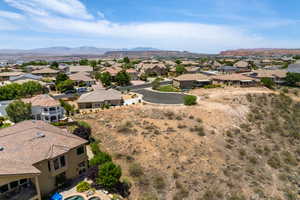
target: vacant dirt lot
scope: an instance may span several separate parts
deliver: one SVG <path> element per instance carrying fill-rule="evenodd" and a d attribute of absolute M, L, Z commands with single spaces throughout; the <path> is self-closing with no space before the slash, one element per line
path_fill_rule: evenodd
<path fill-rule="evenodd" d="M 275 92 L 263 88 L 235 89 L 227 89 L 195 90 L 190 93 L 203 97 L 197 106 L 190 107 L 182 106 L 162 106 L 140 105 L 105 110 L 100 113 L 82 116 L 78 116 L 78 119 L 85 120 L 93 126 L 93 136 L 99 140 L 101 149 L 112 154 L 115 161 L 123 167 L 123 178 L 132 183 L 130 199 L 137 200 L 163 199 L 172 200 L 188 199 L 211 200 L 252 199 L 285 200 L 287 195 L 294 197 L 296 190 L 290 181 L 282 181 L 286 175 L 281 169 L 274 169 L 267 164 L 267 160 L 271 158 L 276 148 L 281 145 L 277 152 L 286 151 L 290 153 L 290 160 L 294 160 L 297 154 L 296 147 L 300 145 L 297 139 L 295 144 L 288 143 L 288 137 L 284 137 L 279 134 L 274 136 L 268 136 L 264 128 L 266 120 L 272 122 L 272 118 L 264 119 L 274 106 L 279 106 L 287 100 L 270 94 Z M 285 107 L 284 109 L 296 110 L 293 114 L 293 119 L 298 120 L 298 107 Z M 292 177 L 300 177 L 293 168 L 300 164 L 288 166 Z M 291 130 L 297 130 L 297 122 L 290 124 Z M 248 116 L 257 108 L 262 110 L 254 112 L 262 115 Z M 278 123 L 283 125 L 286 119 L 292 116 L 288 116 Z M 277 110 L 275 115 L 285 111 Z"/>

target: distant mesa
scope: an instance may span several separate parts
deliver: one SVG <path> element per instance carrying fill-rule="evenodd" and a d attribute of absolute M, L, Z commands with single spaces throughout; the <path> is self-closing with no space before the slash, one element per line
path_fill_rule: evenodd
<path fill-rule="evenodd" d="M 264 48 L 261 48 L 257 49 L 245 49 L 229 50 L 220 52 L 220 55 L 225 56 L 265 56 L 284 55 L 300 55 L 300 49 L 280 49 Z"/>

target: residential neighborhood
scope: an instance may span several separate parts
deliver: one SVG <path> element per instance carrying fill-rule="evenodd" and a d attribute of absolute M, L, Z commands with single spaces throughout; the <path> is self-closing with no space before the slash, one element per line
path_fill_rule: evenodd
<path fill-rule="evenodd" d="M 112 0 L 2 0 L 0 4 L 0 200 L 300 200 L 300 1 L 292 0 L 281 1 L 267 0 L 177 0 L 149 1 L 133 0 L 128 1 Z"/>

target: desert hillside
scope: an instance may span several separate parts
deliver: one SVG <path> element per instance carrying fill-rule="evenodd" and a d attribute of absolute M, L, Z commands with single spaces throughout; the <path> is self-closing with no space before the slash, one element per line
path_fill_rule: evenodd
<path fill-rule="evenodd" d="M 176 200 L 186 199 L 197 200 L 295 200 L 299 199 L 300 169 L 300 103 L 284 95 L 275 94 L 271 91 L 265 89 L 229 90 L 206 92 L 200 89 L 191 92 L 201 97 L 197 106 L 190 107 L 180 106 L 162 106 L 140 105 L 106 110 L 100 113 L 77 117 L 92 124 L 94 137 L 99 140 L 101 149 L 110 153 L 113 157 L 114 161 L 121 165 L 123 172 L 122 178 L 132 183 L 131 194 L 127 199 L 138 200 L 153 200 L 157 199 Z"/>

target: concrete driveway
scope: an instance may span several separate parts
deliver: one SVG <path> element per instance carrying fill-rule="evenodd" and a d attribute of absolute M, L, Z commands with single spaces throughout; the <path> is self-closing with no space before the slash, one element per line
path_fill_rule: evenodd
<path fill-rule="evenodd" d="M 153 91 L 153 90 L 142 89 L 140 90 L 133 91 L 142 95 L 143 95 L 143 100 L 150 103 L 163 104 L 183 104 L 184 102 L 184 96 L 186 96 L 185 94 L 177 93 L 166 93 Z"/>

